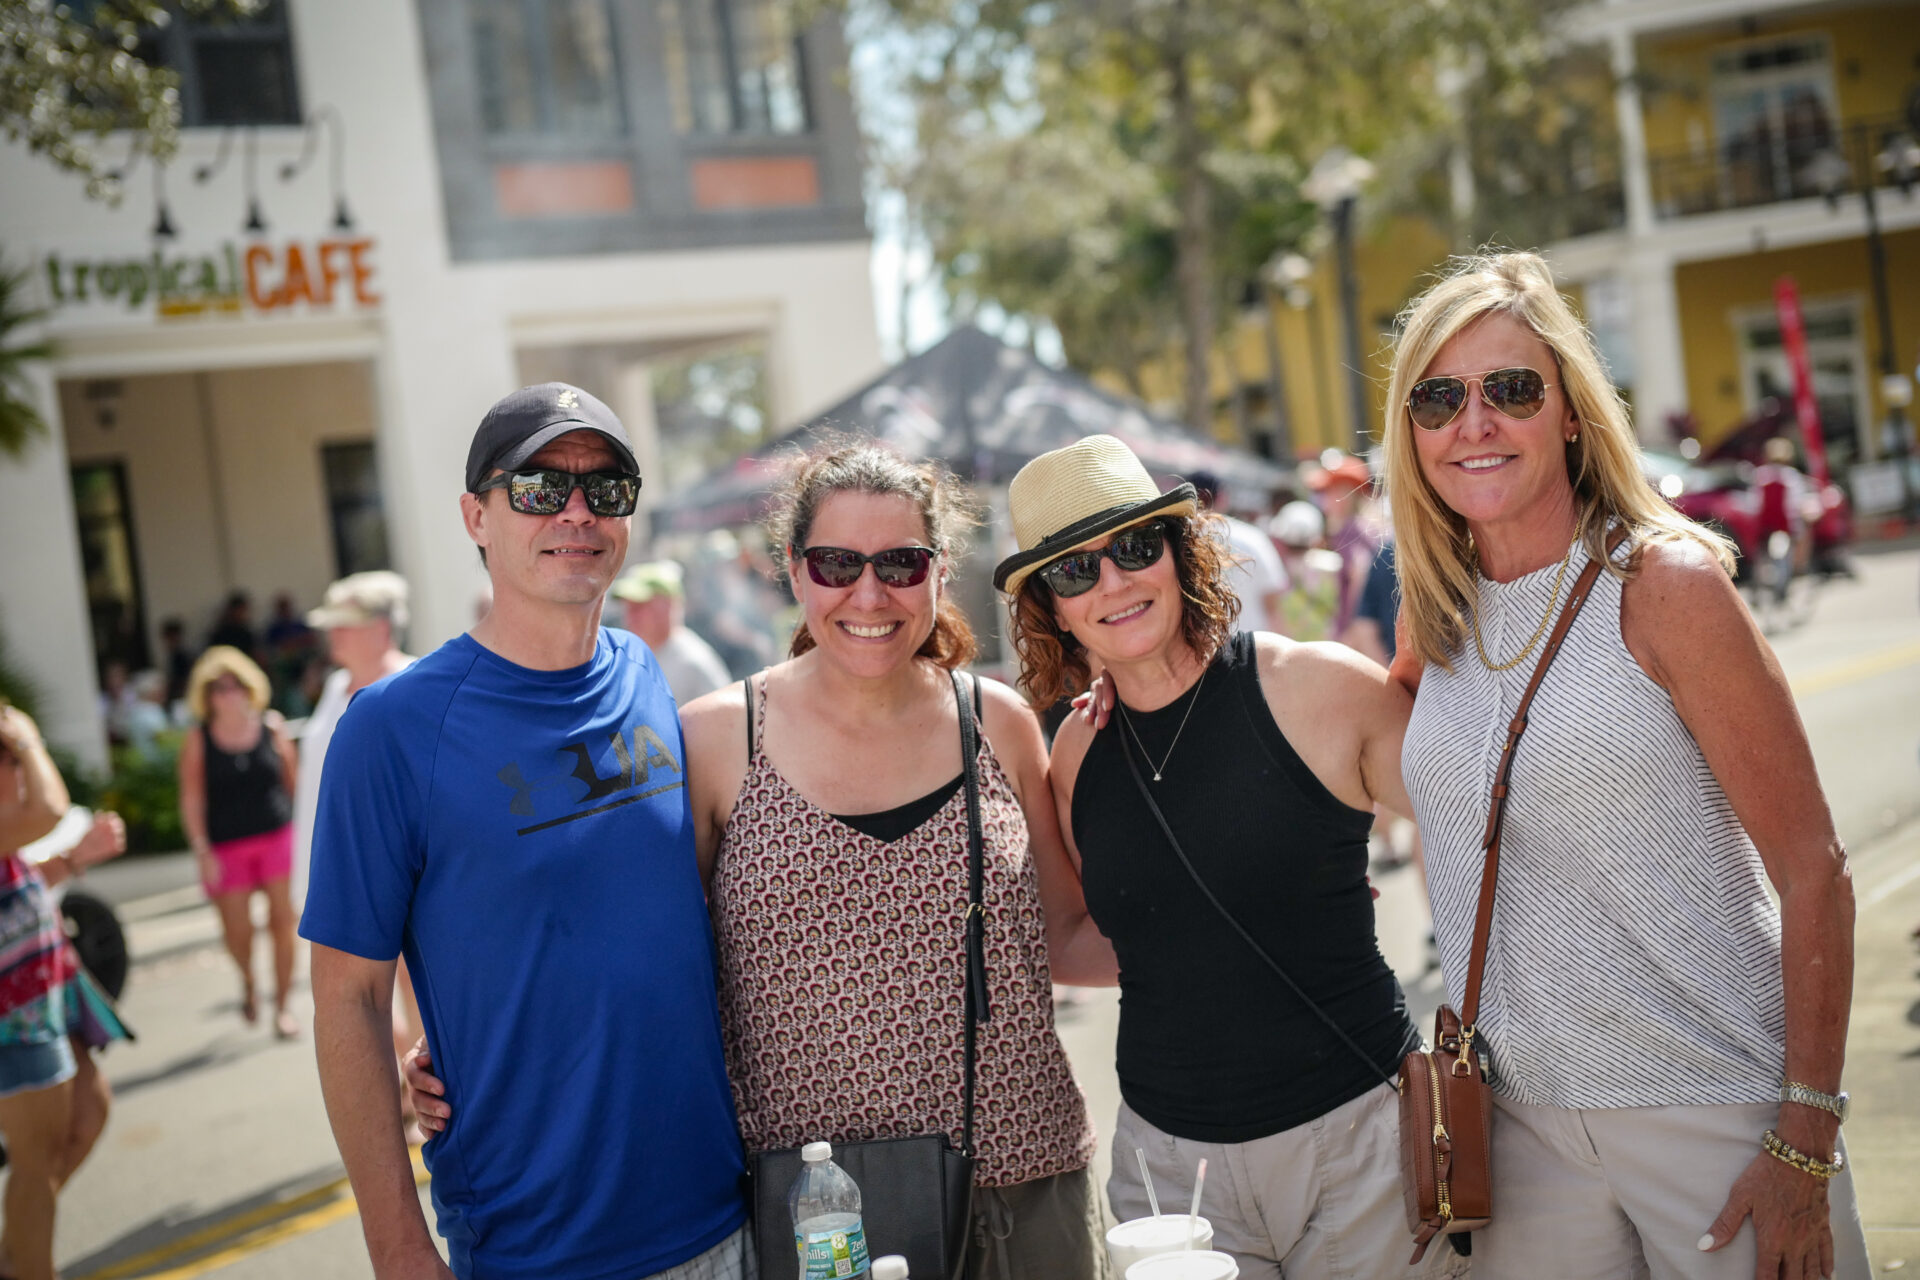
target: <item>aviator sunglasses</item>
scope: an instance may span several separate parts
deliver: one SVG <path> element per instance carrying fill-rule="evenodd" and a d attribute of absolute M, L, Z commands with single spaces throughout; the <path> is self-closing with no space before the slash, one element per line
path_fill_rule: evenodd
<path fill-rule="evenodd" d="M 1072 598 L 1085 593 L 1098 584 L 1102 558 L 1110 558 L 1120 570 L 1135 572 L 1145 569 L 1157 562 L 1165 552 L 1168 530 L 1164 523 L 1156 521 L 1120 530 L 1105 547 L 1077 550 L 1052 561 L 1036 572 L 1057 598 Z"/>
<path fill-rule="evenodd" d="M 844 588 L 854 586 L 870 563 L 879 582 L 887 587 L 904 588 L 917 586 L 926 581 L 936 550 L 920 546 L 905 546 L 885 549 L 869 555 L 851 549 L 827 546 L 793 548 L 793 554 L 805 561 L 810 579 L 821 587 Z"/>
<path fill-rule="evenodd" d="M 1423 430 L 1436 431 L 1450 424 L 1467 404 L 1470 384 L 1479 383 L 1481 396 L 1487 404 L 1511 419 L 1526 420 L 1537 415 L 1544 406 L 1546 390 L 1551 386 L 1538 371 L 1524 367 L 1513 367 L 1467 376 L 1439 376 L 1422 379 L 1414 384 L 1408 396 L 1408 412 L 1413 423 Z"/>
<path fill-rule="evenodd" d="M 575 488 L 584 491 L 589 512 L 598 517 L 624 517 L 634 513 L 642 480 L 638 474 L 613 471 L 575 473 L 554 469 L 543 469 L 497 475 L 483 482 L 475 490 L 476 494 L 502 487 L 507 491 L 509 507 L 520 513 L 534 515 L 555 515 L 565 509 Z"/>

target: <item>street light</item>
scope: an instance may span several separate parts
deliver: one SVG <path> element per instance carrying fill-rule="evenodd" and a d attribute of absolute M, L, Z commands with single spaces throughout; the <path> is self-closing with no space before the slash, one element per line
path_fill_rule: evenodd
<path fill-rule="evenodd" d="M 1359 192 L 1374 174 L 1374 165 L 1340 145 L 1329 149 L 1312 168 L 1301 187 L 1302 194 L 1318 206 L 1330 221 L 1335 239 L 1344 327 L 1345 351 L 1353 425 L 1353 453 L 1363 455 L 1371 448 L 1370 402 L 1361 351 L 1356 277 L 1353 262 L 1353 220 Z"/>

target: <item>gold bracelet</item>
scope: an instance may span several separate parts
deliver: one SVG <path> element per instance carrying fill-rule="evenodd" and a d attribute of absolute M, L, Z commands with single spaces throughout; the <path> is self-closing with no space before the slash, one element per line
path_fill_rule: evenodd
<path fill-rule="evenodd" d="M 1768 1128 L 1763 1135 L 1763 1146 L 1768 1153 L 1783 1162 L 1822 1181 L 1830 1180 L 1844 1168 L 1844 1153 L 1837 1151 L 1832 1163 L 1823 1162 L 1798 1150 L 1780 1138 L 1774 1130 Z"/>

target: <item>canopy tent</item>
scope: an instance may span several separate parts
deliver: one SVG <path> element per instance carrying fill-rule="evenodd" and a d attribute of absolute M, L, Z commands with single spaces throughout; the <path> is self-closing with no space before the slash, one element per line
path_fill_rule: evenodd
<path fill-rule="evenodd" d="M 1112 434 L 1129 445 L 1151 471 L 1166 479 L 1203 470 L 1213 472 L 1230 492 L 1264 494 L 1289 483 L 1290 471 L 1247 452 L 1223 447 L 1153 414 L 1136 401 L 1107 392 L 1077 374 L 1048 367 L 1024 349 L 1011 347 L 970 324 L 955 330 L 929 349 L 897 364 L 849 397 L 657 506 L 653 514 L 655 534 L 693 533 L 749 523 L 758 518 L 785 455 L 834 430 L 869 435 L 890 443 L 911 458 L 940 458 L 961 478 L 983 486 L 1004 485 L 1029 459 L 1093 433 Z"/>

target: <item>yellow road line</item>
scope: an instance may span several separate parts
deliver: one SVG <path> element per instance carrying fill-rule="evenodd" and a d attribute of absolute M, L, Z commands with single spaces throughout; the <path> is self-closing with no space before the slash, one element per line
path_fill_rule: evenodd
<path fill-rule="evenodd" d="M 260 1206 L 161 1245 L 145 1253 L 97 1271 L 77 1274 L 71 1280 L 189 1280 L 226 1266 L 246 1256 L 319 1229 L 357 1212 L 357 1203 L 344 1176 L 285 1201 Z M 430 1180 L 418 1148 L 409 1151 L 417 1187 Z M 154 1270 L 179 1258 L 210 1248 L 217 1250 L 168 1269 Z"/>
<path fill-rule="evenodd" d="M 1896 670 L 1920 662 L 1920 641 L 1873 653 L 1814 672 L 1790 683 L 1791 690 L 1796 697 L 1808 696 Z"/>

